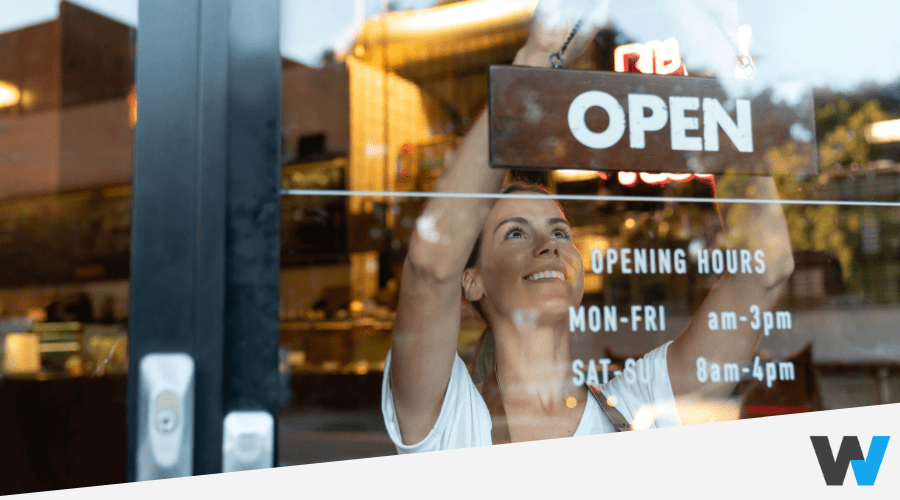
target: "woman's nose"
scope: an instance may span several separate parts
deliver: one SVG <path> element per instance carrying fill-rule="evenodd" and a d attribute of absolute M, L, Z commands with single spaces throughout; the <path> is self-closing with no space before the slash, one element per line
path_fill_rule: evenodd
<path fill-rule="evenodd" d="M 559 255 L 558 242 L 553 238 L 546 238 L 538 245 L 536 255 Z"/>

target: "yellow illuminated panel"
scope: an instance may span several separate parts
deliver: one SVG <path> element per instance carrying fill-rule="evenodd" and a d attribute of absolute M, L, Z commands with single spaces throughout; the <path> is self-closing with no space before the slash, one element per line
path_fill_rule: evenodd
<path fill-rule="evenodd" d="M 127 98 L 129 106 L 129 123 L 131 128 L 134 128 L 136 126 L 137 118 L 137 104 L 136 91 L 133 85 L 128 94 Z"/>
<path fill-rule="evenodd" d="M 0 108 L 2 108 L 17 105 L 19 102 L 21 94 L 19 88 L 8 82 L 4 81 L 0 81 Z"/>
<path fill-rule="evenodd" d="M 867 142 L 875 144 L 883 143 L 900 142 L 900 118 L 899 119 L 891 120 L 877 122 L 870 125 L 865 129 L 865 134 Z"/>
<path fill-rule="evenodd" d="M 594 249 L 598 249 L 605 252 L 612 244 L 608 237 L 592 234 L 592 228 L 579 228 L 573 230 L 573 238 L 581 253 L 582 261 L 584 269 L 590 269 L 591 263 L 591 254 Z M 585 293 L 600 293 L 603 289 L 603 275 L 594 273 L 584 272 L 584 289 Z"/>
<path fill-rule="evenodd" d="M 557 182 L 569 182 L 589 180 L 598 178 L 598 174 L 596 171 L 584 170 L 574 170 L 563 169 L 552 172 Z"/>

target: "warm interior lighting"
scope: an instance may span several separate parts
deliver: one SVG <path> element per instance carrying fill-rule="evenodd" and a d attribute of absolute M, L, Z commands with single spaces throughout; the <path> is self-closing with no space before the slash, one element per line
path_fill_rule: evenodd
<path fill-rule="evenodd" d="M 876 144 L 896 142 L 900 142 L 900 119 L 890 120 L 877 122 L 870 125 L 865 129 L 865 135 L 867 142 Z"/>
<path fill-rule="evenodd" d="M 621 185 L 629 187 L 632 187 L 637 184 L 638 176 L 636 172 L 619 171 L 618 174 L 618 180 Z"/>
<path fill-rule="evenodd" d="M 5 81 L 0 81 L 0 108 L 3 108 L 16 105 L 19 103 L 20 97 L 20 90 L 14 85 Z"/>
<path fill-rule="evenodd" d="M 78 342 L 54 342 L 40 345 L 40 352 L 43 353 L 74 352 L 79 351 L 82 345 Z"/>
<path fill-rule="evenodd" d="M 28 90 L 22 90 L 20 97 L 20 103 L 22 107 L 26 109 L 30 109 L 35 103 L 36 97 L 34 93 Z"/>
<path fill-rule="evenodd" d="M 661 222 L 660 222 L 658 226 L 658 230 L 661 236 L 665 237 L 668 233 L 670 227 L 668 223 L 669 222 L 663 221 Z"/>
<path fill-rule="evenodd" d="M 611 241 L 606 237 L 595 233 L 603 230 L 598 227 L 586 227 L 581 230 L 573 230 L 573 238 L 577 248 L 586 249 L 597 249 L 604 251 L 611 246 Z M 603 275 L 594 273 L 585 273 L 584 278 L 584 289 L 585 293 L 598 293 L 603 291 Z M 584 269 L 591 269 L 591 251 L 586 251 L 581 254 Z"/>
<path fill-rule="evenodd" d="M 557 182 L 570 182 L 590 180 L 598 178 L 598 172 L 587 170 L 578 170 L 562 169 L 554 171 L 554 176 Z"/>
<path fill-rule="evenodd" d="M 36 373 L 40 371 L 40 347 L 38 335 L 31 333 L 9 333 L 5 339 L 5 350 L 6 354 L 4 362 L 4 371 L 9 374 L 21 374 Z"/>
<path fill-rule="evenodd" d="M 129 122 L 132 129 L 136 126 L 137 118 L 137 105 L 136 90 L 133 85 L 129 92 L 127 97 L 129 108 Z"/>
<path fill-rule="evenodd" d="M 437 7 L 416 13 L 407 17 L 404 27 L 411 29 L 427 31 L 452 28 L 460 25 L 495 22 L 498 18 L 513 17 L 523 11 L 531 11 L 536 7 L 537 1 L 486 0 L 475 2 L 461 2 Z"/>
<path fill-rule="evenodd" d="M 704 179 L 708 179 L 712 177 L 712 174 L 690 174 L 664 173 L 654 174 L 645 172 L 640 174 L 640 179 L 644 182 L 650 184 L 664 185 L 671 181 L 682 182 L 690 181 L 695 178 Z"/>
<path fill-rule="evenodd" d="M 670 179 L 668 174 L 662 173 L 650 173 L 642 172 L 640 175 L 641 180 L 646 183 L 651 184 L 662 184 L 667 183 Z"/>
<path fill-rule="evenodd" d="M 647 184 L 664 185 L 671 181 L 684 182 L 692 180 L 696 178 L 707 180 L 712 178 L 713 174 L 668 173 L 652 173 L 644 172 L 638 173 L 634 172 L 620 171 L 618 174 L 619 183 L 628 187 L 634 187 L 637 183 L 638 179 Z"/>

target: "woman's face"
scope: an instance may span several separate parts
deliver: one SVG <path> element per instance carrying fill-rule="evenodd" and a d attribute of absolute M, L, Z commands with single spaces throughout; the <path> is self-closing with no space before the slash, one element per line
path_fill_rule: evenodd
<path fill-rule="evenodd" d="M 583 269 L 581 257 L 573 242 L 569 225 L 555 202 L 550 199 L 519 199 L 503 198 L 496 203 L 482 231 L 482 242 L 480 258 L 475 268 L 466 271 L 468 279 L 463 275 L 467 300 L 481 300 L 482 309 L 489 315 L 497 314 L 510 318 L 529 318 L 529 322 L 550 324 L 567 319 L 569 306 L 579 306 L 583 297 Z"/>

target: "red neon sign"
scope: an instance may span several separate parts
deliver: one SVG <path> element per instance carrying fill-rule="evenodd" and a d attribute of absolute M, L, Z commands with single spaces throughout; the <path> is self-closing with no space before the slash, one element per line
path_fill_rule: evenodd
<path fill-rule="evenodd" d="M 639 180 L 645 183 L 662 186 L 672 181 L 679 182 L 687 182 L 696 178 L 709 181 L 713 178 L 713 174 L 668 173 L 657 173 L 620 171 L 617 178 L 620 184 L 627 187 L 632 187 L 636 185 Z"/>
<path fill-rule="evenodd" d="M 675 75 L 687 75 L 688 73 L 681 57 L 677 41 L 674 37 L 663 41 L 656 40 L 645 43 L 634 43 L 618 46 L 614 51 L 614 68 L 616 72 L 636 72 L 648 74 Z"/>

